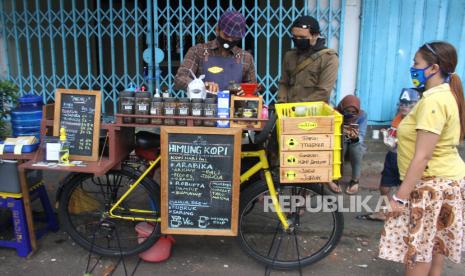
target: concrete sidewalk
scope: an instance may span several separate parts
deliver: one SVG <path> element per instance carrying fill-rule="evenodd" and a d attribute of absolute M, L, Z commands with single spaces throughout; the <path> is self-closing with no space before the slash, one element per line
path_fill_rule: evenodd
<path fill-rule="evenodd" d="M 176 240 L 171 258 L 167 261 L 159 264 L 142 262 L 134 275 L 261 275 L 265 274 L 265 268 L 243 253 L 234 238 L 222 237 L 190 236 L 175 236 Z M 330 255 L 318 263 L 303 269 L 303 275 L 401 275 L 404 267 L 400 264 L 377 259 L 377 251 L 379 235 L 383 222 L 361 221 L 354 218 L 360 213 L 344 213 L 345 221 L 345 229 L 340 243 Z M 84 275 L 88 258 L 88 252 L 78 246 L 66 234 L 61 232 L 49 234 L 39 241 L 39 251 L 29 259 L 17 257 L 15 251 L 10 249 L 0 248 L 0 270 L 2 275 Z M 116 266 L 117 258 L 103 258 L 94 271 L 93 275 L 104 275 Z M 463 264 L 454 264 L 447 262 L 444 275 L 464 275 Z M 138 260 L 135 256 L 126 258 L 125 261 L 129 275 L 136 265 Z M 271 275 L 299 275 L 298 271 L 272 271 Z M 360 194 L 366 196 L 371 195 L 376 197 L 378 192 L 363 188 Z M 124 275 L 124 267 L 120 264 L 113 275 Z M 346 194 L 343 200 L 348 200 Z M 97 258 L 91 258 L 94 263 Z"/>

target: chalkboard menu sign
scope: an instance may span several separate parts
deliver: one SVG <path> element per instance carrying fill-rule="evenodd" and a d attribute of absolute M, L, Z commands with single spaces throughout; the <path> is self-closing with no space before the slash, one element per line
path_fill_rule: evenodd
<path fill-rule="evenodd" d="M 179 234 L 237 236 L 237 222 L 239 201 L 241 129 L 237 128 L 226 129 L 222 128 L 178 127 L 161 127 L 161 133 L 162 173 L 161 177 L 162 195 L 161 206 L 162 210 L 162 233 Z"/>
<path fill-rule="evenodd" d="M 98 160 L 98 143 L 100 127 L 101 105 L 101 95 L 100 91 L 77 90 L 67 89 L 56 89 L 55 100 L 54 136 L 58 136 L 60 128 L 65 128 L 70 149 L 70 158 L 75 160 L 94 161 Z"/>

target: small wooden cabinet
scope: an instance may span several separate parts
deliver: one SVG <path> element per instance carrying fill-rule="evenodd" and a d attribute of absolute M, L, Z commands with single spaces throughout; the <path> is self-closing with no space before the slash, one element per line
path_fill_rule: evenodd
<path fill-rule="evenodd" d="M 261 124 L 258 120 L 262 118 L 263 99 L 262 96 L 246 97 L 234 96 L 234 94 L 231 98 L 230 118 L 250 119 L 252 121 L 237 121 L 231 120 L 230 127 L 248 128 L 252 128 L 257 129 L 261 128 Z"/>

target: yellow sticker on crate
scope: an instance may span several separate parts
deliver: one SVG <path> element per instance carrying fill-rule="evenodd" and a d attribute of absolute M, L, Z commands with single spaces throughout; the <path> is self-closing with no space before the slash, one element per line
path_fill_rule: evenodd
<path fill-rule="evenodd" d="M 306 131 L 314 129 L 318 127 L 318 124 L 316 122 L 312 122 L 306 121 L 307 122 L 302 122 L 298 124 L 298 128 L 304 130 L 308 130 Z"/>
<path fill-rule="evenodd" d="M 297 158 L 295 156 L 291 155 L 289 156 L 288 156 L 286 160 L 288 165 L 293 165 L 297 162 Z"/>
<path fill-rule="evenodd" d="M 296 176 L 296 172 L 291 170 L 286 172 L 286 177 L 287 179 L 292 181 L 293 180 L 294 180 Z"/>
<path fill-rule="evenodd" d="M 289 148 L 295 148 L 293 147 L 297 146 L 298 143 L 296 139 L 292 138 L 290 138 L 287 140 L 287 144 Z"/>

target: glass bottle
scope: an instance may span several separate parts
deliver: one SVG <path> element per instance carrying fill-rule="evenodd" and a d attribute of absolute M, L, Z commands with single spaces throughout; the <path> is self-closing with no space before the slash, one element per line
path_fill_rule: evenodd
<path fill-rule="evenodd" d="M 61 164 L 68 165 L 69 163 L 69 144 L 67 140 L 66 132 L 65 128 L 60 128 L 60 144 L 59 159 L 59 163 Z"/>

